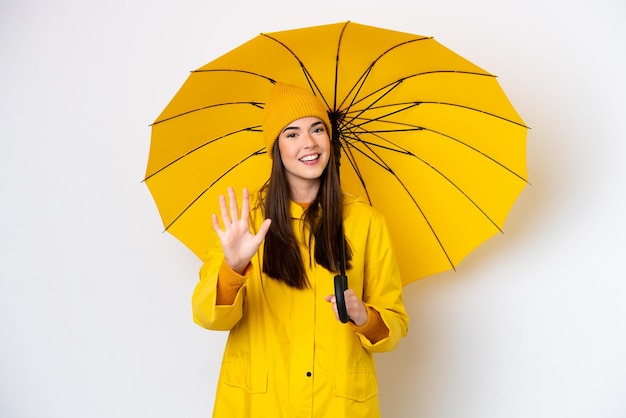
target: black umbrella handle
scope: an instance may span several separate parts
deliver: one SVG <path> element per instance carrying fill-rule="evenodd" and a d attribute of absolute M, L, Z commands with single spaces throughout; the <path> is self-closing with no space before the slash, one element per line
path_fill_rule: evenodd
<path fill-rule="evenodd" d="M 348 287 L 348 278 L 345 273 L 346 265 L 346 258 L 345 239 L 343 229 L 343 221 L 340 226 L 338 236 L 341 254 L 340 255 L 340 274 L 334 277 L 334 285 L 336 301 L 337 311 L 339 318 L 342 323 L 347 323 L 349 319 L 345 302 L 344 292 Z M 329 115 L 332 127 L 332 137 L 333 149 L 336 155 L 337 173 L 339 174 L 340 161 L 341 157 L 341 144 L 338 118 L 340 114 L 334 113 Z"/>
<path fill-rule="evenodd" d="M 339 318 L 342 323 L 348 323 L 349 319 L 345 302 L 344 292 L 347 288 L 347 275 L 336 275 L 334 278 L 334 285 L 336 301 L 337 309 Z"/>

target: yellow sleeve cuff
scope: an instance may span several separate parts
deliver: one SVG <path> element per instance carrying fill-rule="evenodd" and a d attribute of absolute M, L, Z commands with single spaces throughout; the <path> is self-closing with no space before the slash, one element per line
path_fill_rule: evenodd
<path fill-rule="evenodd" d="M 251 270 L 252 266 L 251 264 L 248 265 L 242 275 L 232 270 L 224 260 L 221 265 L 218 274 L 216 301 L 216 305 L 233 305 L 240 288 L 245 282 L 247 273 Z"/>
<path fill-rule="evenodd" d="M 368 319 L 365 324 L 360 327 L 349 321 L 350 326 L 357 332 L 364 335 L 373 345 L 389 336 L 389 330 L 385 324 L 379 312 L 371 306 L 366 305 L 368 313 Z"/>

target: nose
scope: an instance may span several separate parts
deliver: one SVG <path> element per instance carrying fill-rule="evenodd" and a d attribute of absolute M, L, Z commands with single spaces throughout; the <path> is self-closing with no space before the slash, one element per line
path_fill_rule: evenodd
<path fill-rule="evenodd" d="M 306 132 L 303 136 L 303 147 L 306 148 L 310 148 L 314 147 L 316 143 L 314 139 L 312 134 L 310 132 Z"/>

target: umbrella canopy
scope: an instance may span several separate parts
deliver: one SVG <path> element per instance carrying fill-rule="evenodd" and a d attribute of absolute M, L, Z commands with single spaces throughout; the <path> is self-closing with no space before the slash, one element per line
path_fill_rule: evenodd
<path fill-rule="evenodd" d="M 217 197 L 229 187 L 257 189 L 269 178 L 271 162 L 265 151 L 261 126 L 264 104 L 272 85 L 278 81 L 309 89 L 326 103 L 340 153 L 342 189 L 360 196 L 384 214 L 393 238 L 404 284 L 454 267 L 477 246 L 501 230 L 508 212 L 526 183 L 525 150 L 527 128 L 493 75 L 428 37 L 346 22 L 335 24 L 262 34 L 191 73 L 188 79 L 152 125 L 151 145 L 145 181 L 159 209 L 165 228 L 202 258 L 212 230 L 210 213 L 216 213 Z"/>

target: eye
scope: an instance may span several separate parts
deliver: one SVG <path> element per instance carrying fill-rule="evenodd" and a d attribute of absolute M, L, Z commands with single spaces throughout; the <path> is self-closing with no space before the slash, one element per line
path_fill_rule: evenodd
<path fill-rule="evenodd" d="M 297 130 L 293 129 L 287 129 L 280 134 L 281 137 L 288 138 L 295 138 L 297 135 Z"/>

